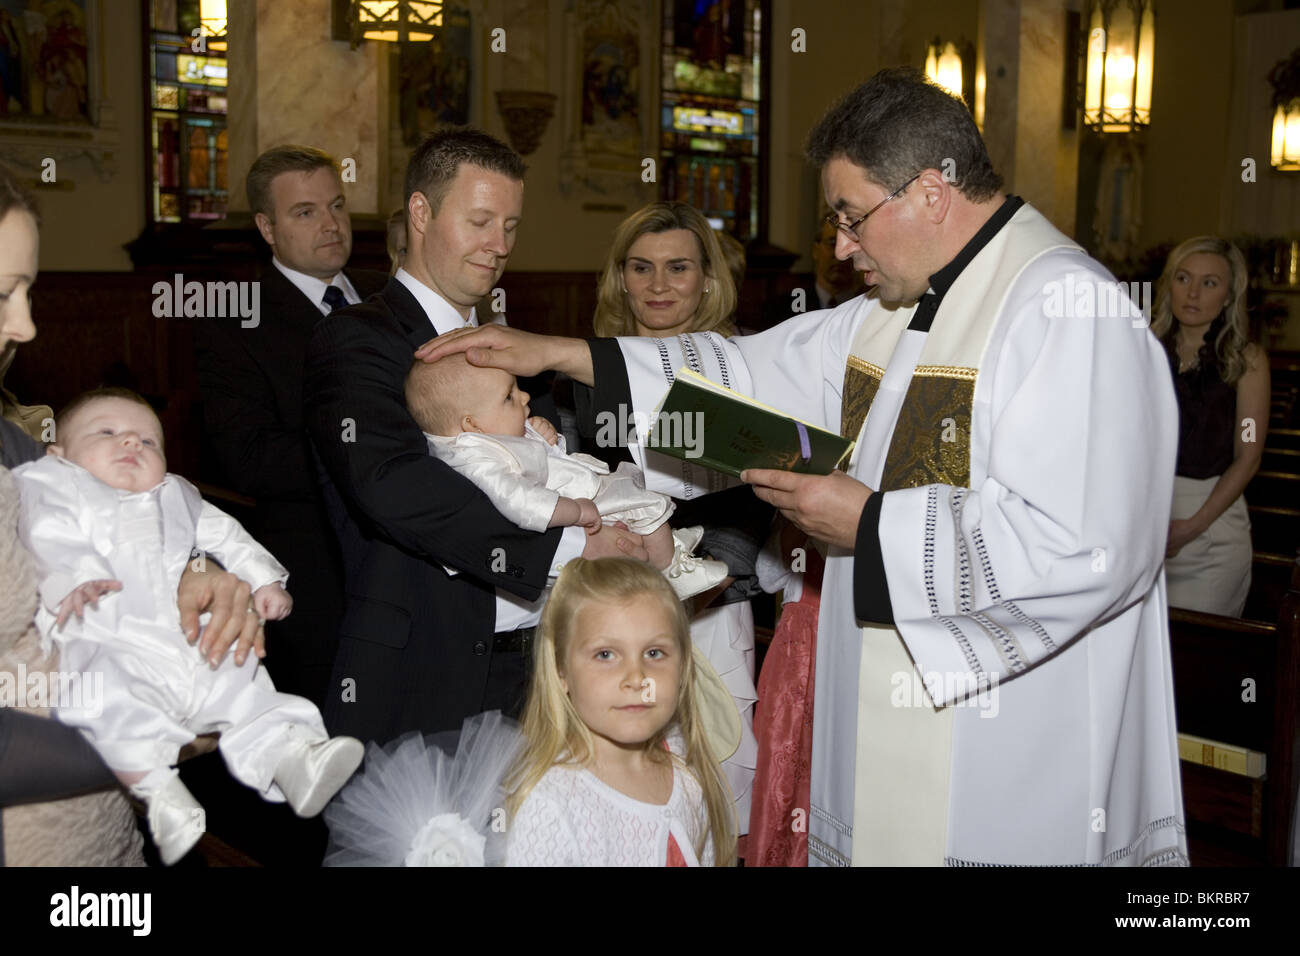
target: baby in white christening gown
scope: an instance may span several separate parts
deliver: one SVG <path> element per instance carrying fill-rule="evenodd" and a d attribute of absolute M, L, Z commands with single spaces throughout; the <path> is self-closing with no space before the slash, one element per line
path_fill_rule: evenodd
<path fill-rule="evenodd" d="M 612 474 L 604 463 L 588 455 L 566 453 L 564 440 L 544 418 L 529 416 L 529 399 L 510 374 L 502 370 L 470 366 L 461 353 L 428 364 L 416 360 L 406 381 L 406 401 L 413 418 L 425 433 L 430 452 L 479 486 L 506 518 L 522 528 L 535 531 L 580 525 L 594 531 L 603 523 L 622 522 L 633 532 L 644 536 L 650 563 L 664 571 L 680 598 L 685 598 L 717 586 L 727 574 L 726 564 L 693 556 L 703 532 L 699 527 L 674 531 L 666 524 L 675 507 L 670 497 L 646 489 L 641 471 L 625 461 Z"/>
<path fill-rule="evenodd" d="M 55 717 L 81 730 L 125 786 L 148 805 L 148 823 L 164 864 L 182 858 L 204 832 L 204 813 L 174 770 L 180 749 L 200 734 L 221 731 L 219 748 L 232 775 L 273 803 L 287 800 L 300 816 L 315 816 L 353 772 L 364 755 L 359 740 L 327 736 L 318 708 L 307 699 L 277 692 L 255 655 L 236 666 L 232 652 L 214 669 L 183 634 L 175 597 L 186 563 L 208 554 L 253 586 L 251 612 L 263 619 L 282 619 L 291 609 L 286 570 L 230 517 L 203 501 L 195 486 L 166 470 L 161 426 L 151 408 L 134 393 L 112 388 L 75 399 L 56 421 L 57 441 L 44 458 L 13 470 L 22 494 L 20 531 L 41 575 L 37 624 L 46 640 L 59 644 L 61 673 L 91 676 L 103 692 L 68 706 L 56 701 Z"/>

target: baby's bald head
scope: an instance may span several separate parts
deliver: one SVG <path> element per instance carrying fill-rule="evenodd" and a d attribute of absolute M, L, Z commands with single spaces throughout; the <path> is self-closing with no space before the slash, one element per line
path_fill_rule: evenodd
<path fill-rule="evenodd" d="M 467 430 L 494 434 L 523 435 L 528 408 L 527 396 L 519 391 L 513 376 L 501 370 L 470 365 L 462 353 L 454 353 L 430 364 L 416 359 L 409 372 L 405 384 L 405 397 L 411 415 L 424 431 L 430 434 L 451 437 Z"/>

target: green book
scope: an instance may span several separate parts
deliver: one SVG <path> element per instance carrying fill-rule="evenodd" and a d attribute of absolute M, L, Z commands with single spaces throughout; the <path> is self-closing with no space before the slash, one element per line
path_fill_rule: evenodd
<path fill-rule="evenodd" d="M 738 392 L 722 386 L 687 368 L 678 372 L 655 417 L 647 446 L 663 453 L 737 478 L 744 469 L 761 468 L 825 475 L 848 461 L 855 442 L 775 410 Z"/>

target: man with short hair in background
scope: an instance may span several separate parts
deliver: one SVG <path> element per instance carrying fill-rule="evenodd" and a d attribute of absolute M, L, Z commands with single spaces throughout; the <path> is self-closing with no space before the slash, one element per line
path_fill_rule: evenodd
<path fill-rule="evenodd" d="M 837 229 L 826 220 L 824 214 L 818 218 L 811 250 L 813 266 L 812 280 L 787 293 L 770 300 L 765 306 L 763 328 L 768 328 L 795 314 L 833 308 L 866 291 L 861 275 L 854 270 L 851 261 L 838 258 L 836 254 Z"/>
<path fill-rule="evenodd" d="M 342 610 L 342 575 L 303 427 L 301 395 L 303 362 L 312 329 L 332 309 L 359 302 L 381 289 L 386 279 L 380 272 L 344 269 L 352 248 L 352 232 L 337 164 L 328 154 L 311 147 L 284 144 L 259 155 L 246 177 L 246 192 L 256 226 L 272 252 L 272 261 L 260 274 L 260 322 L 249 328 L 237 319 L 205 319 L 196 326 L 196 347 L 207 434 L 231 490 L 258 500 L 249 527 L 254 536 L 288 568 L 296 608 L 287 620 L 267 624 L 268 667 L 279 688 L 321 704 L 326 689 Z"/>
<path fill-rule="evenodd" d="M 255 224 L 273 255 L 261 272 L 258 323 L 246 327 L 239 318 L 204 318 L 195 325 L 196 354 L 207 436 L 230 490 L 257 499 L 245 522 L 250 531 L 287 569 L 295 607 L 287 619 L 267 623 L 267 667 L 278 688 L 321 704 L 325 696 L 343 610 L 343 578 L 337 543 L 328 521 L 303 423 L 302 390 L 304 358 L 313 328 L 334 309 L 359 302 L 384 286 L 383 273 L 345 268 L 352 251 L 352 231 L 337 162 L 319 148 L 285 144 L 265 151 L 252 165 L 244 183 Z M 222 798 L 209 798 L 211 825 L 266 864 L 318 865 L 324 853 L 326 830 L 319 820 L 303 821 L 249 797 L 245 788 L 231 785 L 224 772 L 205 782 L 186 781 L 194 788 L 221 788 Z M 217 814 L 217 807 L 237 807 L 237 817 L 227 826 Z M 203 761 L 194 761 L 188 777 L 207 770 Z"/>

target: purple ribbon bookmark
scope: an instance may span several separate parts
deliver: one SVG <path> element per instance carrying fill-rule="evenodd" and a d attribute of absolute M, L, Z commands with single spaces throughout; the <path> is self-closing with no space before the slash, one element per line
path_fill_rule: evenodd
<path fill-rule="evenodd" d="M 799 438 L 802 460 L 805 464 L 809 462 L 811 458 L 811 451 L 810 440 L 805 425 L 799 422 L 794 422 Z"/>

